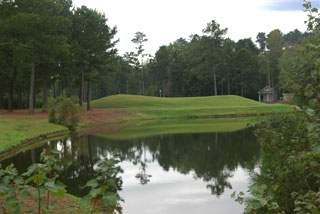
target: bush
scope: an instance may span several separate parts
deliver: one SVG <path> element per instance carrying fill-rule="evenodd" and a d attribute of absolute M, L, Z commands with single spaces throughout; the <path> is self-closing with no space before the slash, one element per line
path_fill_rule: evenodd
<path fill-rule="evenodd" d="M 41 163 L 34 163 L 26 169 L 28 170 L 20 176 L 17 170 L 12 164 L 3 169 L 0 164 L 0 213 L 52 213 L 49 211 L 57 208 L 57 202 L 56 198 L 64 198 L 66 191 L 66 186 L 58 180 L 58 175 L 62 168 L 56 158 L 60 153 L 57 151 L 52 151 L 44 150 L 41 154 Z M 120 161 L 116 152 L 115 152 L 112 157 L 103 159 L 99 161 L 95 172 L 96 177 L 87 183 L 85 187 L 90 187 L 91 190 L 88 195 L 84 196 L 79 208 L 88 213 L 94 213 L 98 208 L 102 208 L 110 213 L 121 210 L 119 206 L 120 197 L 118 191 L 121 190 L 122 182 L 122 178 L 118 175 L 123 171 L 118 165 Z M 33 207 L 29 204 L 26 208 L 24 201 L 29 203 L 32 199 L 36 202 Z M 77 213 L 76 210 L 69 210 L 70 213 Z M 75 205 L 71 209 L 78 209 Z M 29 211 L 25 209 L 33 209 L 33 212 Z"/>
<path fill-rule="evenodd" d="M 50 99 L 49 101 L 49 105 L 48 105 L 50 110 L 49 113 L 49 122 L 66 126 L 70 131 L 75 131 L 78 124 L 80 120 L 81 109 L 78 107 L 77 102 L 78 104 L 78 99 L 77 97 L 67 98 L 65 96 L 61 96 L 56 99 Z M 56 112 L 59 114 L 58 118 L 56 118 Z"/>
<path fill-rule="evenodd" d="M 270 120 L 261 124 L 256 131 L 259 140 L 262 146 L 262 155 L 260 173 L 253 176 L 253 183 L 249 188 L 249 192 L 253 197 L 246 200 L 241 196 L 237 199 L 240 202 L 246 202 L 246 213 L 259 213 L 263 214 L 284 213 L 320 213 L 320 202 L 319 198 L 320 194 L 320 163 L 319 124 L 314 123 L 308 114 L 312 115 L 311 110 L 305 112 L 301 111 L 294 114 L 273 115 Z"/>

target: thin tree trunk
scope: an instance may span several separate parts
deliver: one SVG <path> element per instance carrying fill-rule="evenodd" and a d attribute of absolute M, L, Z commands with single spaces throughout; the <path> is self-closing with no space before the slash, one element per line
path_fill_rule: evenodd
<path fill-rule="evenodd" d="M 129 94 L 128 89 L 128 80 L 127 78 L 126 83 L 127 93 L 125 94 Z"/>
<path fill-rule="evenodd" d="M 216 74 L 216 72 L 215 68 L 212 69 L 214 69 L 213 73 L 214 77 L 214 91 L 216 97 L 218 95 L 217 88 Z"/>
<path fill-rule="evenodd" d="M 163 97 L 166 97 L 166 80 L 163 80 Z"/>
<path fill-rule="evenodd" d="M 143 58 L 142 60 L 142 95 L 144 96 L 145 85 L 144 84 L 144 71 L 143 62 Z"/>
<path fill-rule="evenodd" d="M 11 77 L 9 80 L 9 86 L 8 101 L 8 111 L 11 112 L 13 111 L 13 91 L 14 93 L 13 86 L 13 80 Z"/>
<path fill-rule="evenodd" d="M 269 70 L 268 77 L 268 84 L 271 88 L 271 72 Z"/>
<path fill-rule="evenodd" d="M 91 110 L 91 106 L 90 102 L 91 98 L 91 84 L 90 77 L 88 77 L 87 84 L 87 110 Z M 90 73 L 90 68 L 88 72 Z"/>
<path fill-rule="evenodd" d="M 230 78 L 230 74 L 229 72 L 228 79 L 228 95 L 232 94 L 231 93 L 231 87 Z"/>
<path fill-rule="evenodd" d="M 241 95 L 243 98 L 244 94 L 244 89 L 243 85 L 244 83 L 243 78 L 243 74 L 241 74 Z"/>
<path fill-rule="evenodd" d="M 55 81 L 54 79 L 53 84 L 53 96 L 55 100 L 57 96 L 56 95 L 56 89 L 55 84 L 56 86 Z"/>
<path fill-rule="evenodd" d="M 22 110 L 24 107 L 24 105 L 22 92 L 23 91 L 19 90 L 19 96 L 21 101 L 21 105 L 19 106 Z"/>
<path fill-rule="evenodd" d="M 33 61 L 31 71 L 30 89 L 29 106 L 29 114 L 34 115 L 34 95 L 35 79 L 35 64 Z"/>
<path fill-rule="evenodd" d="M 72 80 L 70 80 L 69 83 L 69 97 L 72 97 L 73 92 L 72 94 L 73 90 Z"/>
<path fill-rule="evenodd" d="M 0 109 L 3 109 L 4 108 L 3 95 L 3 91 L 4 90 L 0 89 Z"/>
<path fill-rule="evenodd" d="M 169 77 L 168 82 L 168 94 L 167 92 L 168 96 L 169 97 L 173 96 L 171 94 L 171 83 L 172 85 L 171 80 L 171 74 L 169 70 L 168 75 L 168 79 Z"/>
<path fill-rule="evenodd" d="M 37 106 L 36 103 L 37 105 L 36 100 L 36 92 L 34 88 L 33 101 L 34 110 L 35 108 L 36 110 Z"/>
<path fill-rule="evenodd" d="M 22 103 L 22 94 L 20 88 L 17 89 L 18 104 L 18 109 L 22 109 L 23 108 Z"/>
<path fill-rule="evenodd" d="M 83 107 L 84 95 L 84 82 L 85 70 L 85 66 L 84 62 L 82 66 L 81 77 L 81 81 L 80 94 L 79 99 L 80 97 L 79 103 L 81 107 Z"/>
<path fill-rule="evenodd" d="M 221 86 L 222 84 L 221 91 L 221 95 L 224 95 L 224 85 L 222 80 Z"/>
<path fill-rule="evenodd" d="M 45 112 L 47 111 L 47 82 L 44 78 L 43 83 L 43 92 L 42 107 L 42 111 Z"/>

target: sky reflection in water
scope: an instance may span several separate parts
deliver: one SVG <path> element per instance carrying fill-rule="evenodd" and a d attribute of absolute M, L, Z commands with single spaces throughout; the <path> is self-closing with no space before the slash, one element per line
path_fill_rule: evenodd
<path fill-rule="evenodd" d="M 124 171 L 123 175 L 123 190 L 119 193 L 125 201 L 122 205 L 125 214 L 137 213 L 141 214 L 162 213 L 170 214 L 177 213 L 198 213 L 239 214 L 243 212 L 243 207 L 229 197 L 233 191 L 242 191 L 246 192 L 249 181 L 248 171 L 254 169 L 258 163 L 260 148 L 250 128 L 232 133 L 180 134 L 156 136 L 145 138 L 126 140 L 111 140 L 105 137 L 97 136 L 74 137 L 61 140 L 57 142 L 51 142 L 37 148 L 23 152 L 9 159 L 2 161 L 2 165 L 5 166 L 13 162 L 21 173 L 33 162 L 39 160 L 39 155 L 44 148 L 55 148 L 61 151 L 59 158 L 63 167 L 60 177 L 61 181 L 66 184 L 69 192 L 74 195 L 81 196 L 86 194 L 86 190 L 81 188 L 87 181 L 93 177 L 93 170 L 98 160 L 109 155 L 117 148 L 123 161 L 121 165 Z"/>

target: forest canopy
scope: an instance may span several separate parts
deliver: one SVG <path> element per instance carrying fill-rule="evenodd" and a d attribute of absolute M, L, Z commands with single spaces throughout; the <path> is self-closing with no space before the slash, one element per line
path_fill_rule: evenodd
<path fill-rule="evenodd" d="M 14 109 L 28 108 L 31 115 L 36 107 L 46 109 L 48 97 L 57 97 L 64 94 L 69 97 L 77 95 L 81 107 L 85 101 L 89 110 L 91 100 L 114 94 L 135 94 L 165 97 L 179 97 L 202 96 L 227 95 L 231 94 L 256 99 L 259 90 L 268 85 L 277 90 L 279 95 L 283 92 L 291 92 L 286 78 L 290 73 L 290 60 L 295 51 L 293 47 L 304 42 L 306 38 L 312 36 L 310 32 L 300 32 L 296 29 L 286 34 L 277 29 L 267 33 L 259 31 L 254 41 L 250 38 L 246 38 L 235 41 L 226 37 L 227 26 L 222 26 L 214 20 L 204 23 L 202 35 L 194 34 L 187 38 L 179 38 L 168 45 L 160 46 L 153 57 L 144 52 L 144 45 L 148 40 L 148 35 L 138 31 L 133 37 L 132 42 L 136 44 L 136 51 L 119 55 L 115 46 L 118 41 L 115 37 L 117 28 L 108 24 L 107 15 L 84 6 L 75 8 L 71 0 L 27 0 L 3 0 L 0 5 L 0 108 L 7 108 L 10 112 Z"/>

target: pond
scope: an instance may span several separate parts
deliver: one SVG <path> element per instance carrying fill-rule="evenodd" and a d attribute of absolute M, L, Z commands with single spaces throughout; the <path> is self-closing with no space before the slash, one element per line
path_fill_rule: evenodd
<path fill-rule="evenodd" d="M 20 172 L 24 172 L 28 166 L 35 162 L 39 162 L 39 156 L 44 148 L 50 149 L 54 148 L 60 151 L 59 159 L 63 167 L 60 180 L 67 185 L 68 192 L 77 196 L 82 196 L 86 194 L 86 190 L 82 188 L 93 175 L 93 170 L 98 160 L 111 154 L 117 148 L 122 161 L 121 166 L 124 171 L 122 175 L 123 184 L 120 196 L 125 200 L 122 204 L 123 213 L 137 213 L 141 214 L 162 213 L 170 214 L 181 213 L 201 213 L 238 214 L 243 213 L 244 208 L 229 197 L 233 191 L 246 191 L 250 181 L 249 171 L 255 169 L 258 163 L 260 148 L 250 128 L 232 132 L 197 133 L 187 134 L 167 134 L 131 139 L 121 139 L 108 138 L 108 135 L 102 135 L 74 136 L 55 141 L 51 141 L 31 150 L 22 152 L 11 158 L 1 161 L 3 167 L 13 162 Z"/>

